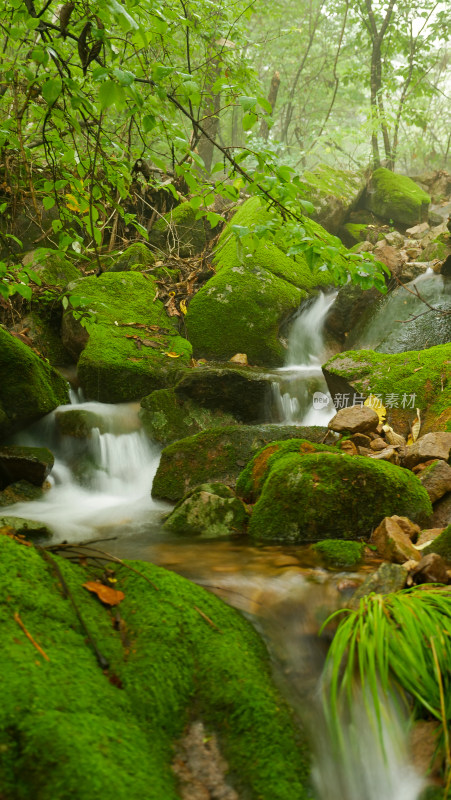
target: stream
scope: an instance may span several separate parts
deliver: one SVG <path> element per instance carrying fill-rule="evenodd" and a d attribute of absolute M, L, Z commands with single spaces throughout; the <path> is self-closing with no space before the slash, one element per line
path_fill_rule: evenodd
<path fill-rule="evenodd" d="M 86 542 L 95 538 L 98 547 L 118 557 L 151 561 L 176 572 L 205 587 L 247 615 L 267 643 L 272 658 L 275 679 L 291 703 L 298 717 L 311 733 L 313 757 L 313 779 L 317 800 L 417 800 L 424 783 L 408 763 L 405 722 L 393 708 L 387 707 L 382 742 L 369 717 L 363 712 L 363 703 L 355 702 L 352 717 L 342 721 L 344 747 L 337 755 L 321 707 L 318 683 L 328 645 L 327 638 L 318 637 L 318 630 L 330 612 L 344 606 L 373 565 L 367 564 L 358 572 L 329 572 L 314 565 L 306 546 L 255 546 L 245 538 L 201 541 L 170 536 L 161 526 L 162 515 L 172 507 L 151 498 L 150 489 L 159 461 L 160 449 L 149 441 L 139 426 L 139 404 L 112 405 L 88 402 L 73 394 L 71 406 L 61 406 L 27 431 L 16 436 L 15 443 L 46 446 L 56 455 L 45 498 L 4 508 L 2 514 L 27 517 L 47 523 L 54 532 L 53 541 Z M 325 425 L 335 412 L 331 402 L 313 403 L 314 396 L 330 399 L 321 370 L 323 354 L 322 325 L 336 294 L 321 294 L 298 315 L 292 327 L 286 366 L 280 370 L 272 386 L 280 422 Z M 102 433 L 98 427 L 88 439 L 75 439 L 58 433 L 57 415 L 75 407 L 98 414 L 102 421 Z"/>

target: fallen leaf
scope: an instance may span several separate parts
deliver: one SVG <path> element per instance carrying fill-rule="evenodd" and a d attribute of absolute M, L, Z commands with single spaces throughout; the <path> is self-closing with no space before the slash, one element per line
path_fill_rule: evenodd
<path fill-rule="evenodd" d="M 369 397 L 364 401 L 364 405 L 373 409 L 377 413 L 379 418 L 379 422 L 383 424 L 386 418 L 386 410 L 379 398 L 373 395 L 369 395 Z"/>
<path fill-rule="evenodd" d="M 160 345 L 159 343 L 149 339 L 146 339 L 142 340 L 142 345 L 148 347 L 154 348 L 155 349 L 159 349 Z"/>
<path fill-rule="evenodd" d="M 116 606 L 123 600 L 125 596 L 123 592 L 109 587 L 97 581 L 91 581 L 83 584 L 83 587 L 89 591 L 96 594 L 101 601 L 103 603 L 110 606 Z"/>
<path fill-rule="evenodd" d="M 142 360 L 143 359 L 131 356 L 128 356 L 127 359 L 135 363 L 140 363 Z"/>
<path fill-rule="evenodd" d="M 231 359 L 230 357 L 230 362 L 231 362 L 243 365 L 248 365 L 248 361 L 247 354 L 243 353 L 236 353 Z"/>
<path fill-rule="evenodd" d="M 176 353 L 171 351 L 162 353 L 172 358 L 176 358 L 180 357 L 181 354 Z"/>
<path fill-rule="evenodd" d="M 187 309 L 185 300 L 181 300 L 179 305 L 180 309 L 185 316 L 187 313 Z"/>

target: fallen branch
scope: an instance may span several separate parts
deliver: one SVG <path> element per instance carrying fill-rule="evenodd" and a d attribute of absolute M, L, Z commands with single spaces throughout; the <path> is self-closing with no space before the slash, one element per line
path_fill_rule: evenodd
<path fill-rule="evenodd" d="M 25 626 L 23 622 L 20 617 L 18 612 L 14 612 L 14 618 L 15 620 L 34 647 L 35 647 L 45 660 L 50 661 L 50 659 L 48 656 L 40 646 L 34 639 Z"/>

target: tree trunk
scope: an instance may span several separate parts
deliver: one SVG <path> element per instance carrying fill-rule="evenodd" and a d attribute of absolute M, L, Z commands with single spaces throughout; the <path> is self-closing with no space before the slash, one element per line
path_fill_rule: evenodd
<path fill-rule="evenodd" d="M 273 76 L 271 81 L 269 93 L 267 99 L 271 106 L 272 112 L 273 114 L 276 103 L 278 92 L 280 84 L 280 74 L 276 71 Z M 261 122 L 260 131 L 260 136 L 266 141 L 268 140 L 269 130 L 267 119 L 263 118 Z"/>

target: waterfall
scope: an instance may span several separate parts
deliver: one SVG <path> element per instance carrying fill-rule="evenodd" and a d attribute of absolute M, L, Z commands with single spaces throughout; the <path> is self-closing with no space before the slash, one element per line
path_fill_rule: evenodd
<path fill-rule="evenodd" d="M 134 523 L 159 519 L 166 505 L 153 500 L 150 493 L 160 454 L 159 449 L 151 444 L 140 427 L 137 404 L 110 405 L 93 402 L 80 402 L 77 397 L 72 397 L 74 402 L 69 406 L 61 406 L 26 432 L 16 437 L 16 443 L 49 447 L 55 456 L 55 463 L 48 482 L 50 486 L 40 500 L 18 503 L 2 509 L 2 514 L 28 518 L 46 523 L 55 535 L 54 540 L 68 539 L 75 541 L 90 538 L 100 526 L 130 525 Z M 88 437 L 80 438 L 61 434 L 58 429 L 57 415 L 69 410 L 85 411 L 98 416 L 100 427 L 93 427 Z"/>
<path fill-rule="evenodd" d="M 336 297 L 336 292 L 326 294 L 321 292 L 314 300 L 300 310 L 291 328 L 289 336 L 286 366 L 278 370 L 277 380 L 273 382 L 273 400 L 278 421 L 288 424 L 311 425 L 326 425 L 335 412 L 321 369 L 321 365 L 324 359 L 324 325 L 327 314 Z"/>

